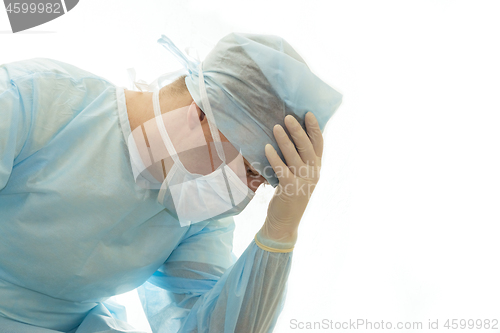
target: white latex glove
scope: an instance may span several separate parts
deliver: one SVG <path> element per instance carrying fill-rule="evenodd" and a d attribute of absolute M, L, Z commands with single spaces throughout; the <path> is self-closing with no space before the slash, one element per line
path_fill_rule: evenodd
<path fill-rule="evenodd" d="M 287 164 L 283 162 L 273 147 L 269 143 L 265 148 L 266 156 L 279 180 L 279 184 L 276 188 L 274 195 L 270 202 L 265 223 L 256 235 L 256 239 L 266 246 L 278 249 L 292 249 L 296 242 L 299 223 L 320 176 L 321 158 L 323 151 L 323 137 L 314 113 L 308 112 L 305 117 L 307 134 L 293 116 L 285 116 L 285 124 L 297 148 L 293 144 L 284 130 L 279 124 L 273 128 L 274 135 Z"/>

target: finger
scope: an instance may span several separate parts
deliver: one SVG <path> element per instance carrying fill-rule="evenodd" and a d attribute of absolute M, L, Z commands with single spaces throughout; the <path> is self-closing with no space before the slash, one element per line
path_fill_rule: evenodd
<path fill-rule="evenodd" d="M 316 155 L 321 158 L 323 153 L 323 146 L 324 142 L 322 133 L 316 118 L 312 112 L 308 112 L 305 117 L 305 120 L 307 132 L 315 151 Z"/>
<path fill-rule="evenodd" d="M 266 144 L 265 149 L 265 155 L 279 180 L 280 180 L 280 182 L 283 177 L 289 177 L 290 175 L 290 171 L 286 164 L 284 163 L 274 148 L 271 144 Z"/>
<path fill-rule="evenodd" d="M 279 125 L 275 125 L 273 129 L 274 135 L 280 149 L 282 153 L 285 158 L 287 165 L 293 169 L 298 168 L 304 164 L 292 141 L 291 141 L 283 128 Z"/>
<path fill-rule="evenodd" d="M 302 161 L 310 165 L 314 163 L 317 158 L 312 144 L 310 139 L 298 121 L 292 116 L 288 115 L 285 119 L 285 123 L 291 135 L 294 142 L 299 155 Z"/>

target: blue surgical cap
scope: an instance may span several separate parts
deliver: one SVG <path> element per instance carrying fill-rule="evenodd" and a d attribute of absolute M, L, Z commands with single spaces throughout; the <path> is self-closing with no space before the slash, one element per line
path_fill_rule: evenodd
<path fill-rule="evenodd" d="M 286 162 L 273 135 L 273 127 L 278 123 L 287 131 L 284 121 L 285 116 L 293 115 L 305 129 L 304 117 L 307 112 L 312 112 L 316 116 L 322 133 L 327 122 L 340 105 L 342 100 L 342 95 L 313 74 L 303 59 L 283 38 L 277 36 L 239 33 L 231 33 L 220 40 L 203 61 L 202 68 L 208 97 L 218 129 L 231 143 L 236 144 L 245 158 L 274 188 L 279 182 L 266 157 L 264 148 L 267 143 L 271 143 L 285 164 Z M 163 35 L 159 41 L 181 61 L 189 72 L 185 79 L 186 85 L 195 103 L 203 110 L 199 90 L 198 64 L 185 56 Z"/>

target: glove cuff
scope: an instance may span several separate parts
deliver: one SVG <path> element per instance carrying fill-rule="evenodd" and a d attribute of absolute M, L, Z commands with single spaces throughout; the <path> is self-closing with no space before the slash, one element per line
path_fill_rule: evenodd
<path fill-rule="evenodd" d="M 277 242 L 261 237 L 260 232 L 260 231 L 255 235 L 254 239 L 256 244 L 261 248 L 266 251 L 270 252 L 285 253 L 292 252 L 294 248 L 295 247 L 291 245 L 293 244 L 281 243 Z"/>

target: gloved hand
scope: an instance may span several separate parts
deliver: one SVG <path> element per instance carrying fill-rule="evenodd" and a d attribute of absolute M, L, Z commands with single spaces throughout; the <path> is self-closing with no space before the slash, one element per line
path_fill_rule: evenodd
<path fill-rule="evenodd" d="M 299 223 L 320 176 L 321 160 L 323 149 L 323 137 L 314 113 L 308 112 L 305 117 L 307 134 L 293 116 L 285 116 L 285 124 L 295 144 L 296 148 L 280 125 L 276 125 L 273 129 L 274 135 L 287 164 L 283 162 L 273 147 L 269 143 L 265 148 L 266 156 L 279 179 L 279 183 L 270 202 L 265 223 L 256 235 L 256 239 L 266 246 L 276 249 L 292 249 L 296 242 Z"/>

